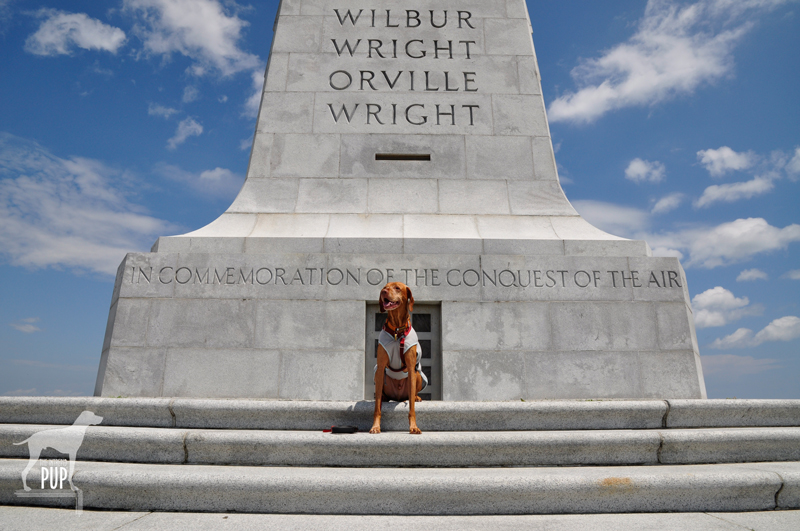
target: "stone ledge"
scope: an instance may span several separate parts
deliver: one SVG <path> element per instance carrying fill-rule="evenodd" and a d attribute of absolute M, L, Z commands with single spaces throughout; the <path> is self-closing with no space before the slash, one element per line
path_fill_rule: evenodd
<path fill-rule="evenodd" d="M 202 430 L 92 426 L 87 432 L 78 455 L 81 460 L 165 464 L 235 465 L 240 466 L 459 467 L 633 465 L 725 463 L 779 461 L 800 461 L 800 428 L 747 428 L 672 430 L 634 430 L 475 432 L 425 432 L 419 437 L 411 437 L 405 429 L 371 436 L 365 431 L 355 435 L 341 436 L 309 431 Z M 0 425 L 0 457 L 24 459 L 28 456 L 28 447 L 12 445 L 40 431 L 59 427 L 38 425 Z M 41 459 L 57 459 L 62 455 L 47 449 Z"/>
<path fill-rule="evenodd" d="M 476 431 L 637 429 L 711 427 L 759 427 L 800 426 L 800 400 L 540 400 L 536 401 L 480 402 L 422 402 L 417 407 L 418 420 L 439 431 Z M 121 426 L 285 430 L 315 430 L 335 424 L 354 424 L 363 428 L 371 425 L 374 402 L 290 401 L 264 400 L 221 400 L 176 398 L 23 397 L 0 397 L 0 424 L 70 424 L 86 409 L 104 417 L 103 426 Z M 405 403 L 384 404 L 383 421 L 388 430 L 406 430 L 408 408 Z"/>
<path fill-rule="evenodd" d="M 781 491 L 795 492 L 799 463 L 755 465 L 721 465 L 549 468 L 391 469 L 316 468 L 179 466 L 81 462 L 76 465 L 75 484 L 83 490 L 85 508 L 215 512 L 231 511 L 238 512 L 312 514 L 412 514 L 417 515 L 520 514 L 725 511 L 752 511 L 796 508 L 791 499 L 776 495 Z M 75 501 L 68 499 L 35 499 L 14 497 L 26 460 L 2 460 L 0 464 L 0 504 L 34 504 L 65 506 Z"/>
<path fill-rule="evenodd" d="M 377 529 L 396 529 L 410 527 L 420 527 L 442 531 L 486 530 L 499 531 L 526 529 L 545 529 L 549 531 L 573 531 L 577 529 L 596 531 L 607 530 L 667 530 L 742 531 L 749 528 L 758 531 L 796 531 L 800 526 L 800 511 L 775 511 L 732 513 L 668 513 L 628 514 L 552 515 L 478 516 L 412 516 L 296 515 L 209 513 L 122 512 L 86 510 L 80 517 L 81 529 L 91 529 L 95 531 L 171 531 L 187 529 L 217 529 L 224 525 L 242 531 L 261 531 L 265 529 L 279 529 L 283 531 L 373 531 Z M 0 518 L 9 529 L 19 530 L 40 529 L 62 529 L 67 518 L 75 518 L 74 509 L 1 506 Z"/>

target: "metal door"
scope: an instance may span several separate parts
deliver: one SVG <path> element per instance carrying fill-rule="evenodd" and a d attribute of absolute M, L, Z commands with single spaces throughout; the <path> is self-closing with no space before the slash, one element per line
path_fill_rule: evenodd
<path fill-rule="evenodd" d="M 441 400 L 442 394 L 441 381 L 441 306 L 437 304 L 415 304 L 412 314 L 412 325 L 418 336 L 423 355 L 421 362 L 422 370 L 428 379 L 429 385 L 418 395 L 424 400 Z M 387 317 L 385 313 L 380 313 L 378 304 L 368 304 L 367 308 L 365 368 L 365 399 L 374 401 L 374 371 L 377 361 L 378 337 Z"/>

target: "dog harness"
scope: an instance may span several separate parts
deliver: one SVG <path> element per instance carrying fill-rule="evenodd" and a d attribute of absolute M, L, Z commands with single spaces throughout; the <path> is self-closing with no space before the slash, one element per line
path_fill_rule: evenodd
<path fill-rule="evenodd" d="M 417 335 L 409 322 L 405 327 L 394 329 L 387 323 L 384 326 L 378 340 L 381 346 L 383 346 L 389 357 L 389 365 L 385 371 L 386 375 L 396 380 L 401 380 L 408 377 L 407 368 L 405 362 L 404 355 L 412 346 L 417 346 L 417 351 L 416 370 L 424 382 L 422 389 L 426 388 L 428 384 L 428 380 L 421 367 L 422 351 Z M 377 364 L 374 369 L 377 371 Z"/>

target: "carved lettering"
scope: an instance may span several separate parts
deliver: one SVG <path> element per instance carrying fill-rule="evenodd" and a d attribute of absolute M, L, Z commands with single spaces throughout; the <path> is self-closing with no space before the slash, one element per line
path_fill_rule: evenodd
<path fill-rule="evenodd" d="M 472 288 L 480 287 L 503 290 L 514 289 L 545 289 L 578 288 L 582 290 L 601 289 L 683 289 L 680 271 L 594 270 L 589 268 L 572 270 L 546 269 L 442 269 L 431 267 L 394 269 L 374 267 L 321 268 L 313 267 L 213 267 L 197 268 L 189 266 L 162 266 L 156 272 L 157 282 L 164 285 L 176 284 L 176 290 L 187 284 L 221 287 L 239 285 L 247 285 L 265 288 L 269 286 L 298 288 L 315 285 L 348 286 L 379 286 L 386 282 L 399 280 L 409 285 L 442 289 L 465 287 Z M 131 266 L 132 284 L 149 284 L 153 275 L 153 267 Z"/>
<path fill-rule="evenodd" d="M 175 281 L 179 284 L 187 284 L 192 280 L 193 276 L 193 272 L 187 267 L 182 267 L 177 269 L 175 273 Z M 182 276 L 181 272 L 185 272 Z M 180 278 L 183 277 L 183 280 Z"/>
<path fill-rule="evenodd" d="M 345 26 L 344 25 L 345 20 L 350 20 L 351 25 L 355 26 L 358 20 L 363 12 L 363 9 L 359 10 L 358 14 L 354 16 L 349 8 L 344 15 L 341 15 L 338 9 L 334 9 L 338 19 L 341 26 Z"/>

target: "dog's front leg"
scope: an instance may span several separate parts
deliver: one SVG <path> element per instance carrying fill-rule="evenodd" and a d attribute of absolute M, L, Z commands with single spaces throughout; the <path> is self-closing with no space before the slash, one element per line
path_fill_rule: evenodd
<path fill-rule="evenodd" d="M 378 345 L 377 358 L 377 369 L 374 376 L 375 392 L 375 406 L 373 418 L 373 425 L 370 431 L 371 434 L 377 434 L 381 433 L 380 422 L 381 424 L 381 414 L 385 371 L 389 363 L 389 358 L 387 353 L 382 345 Z"/>
<path fill-rule="evenodd" d="M 417 347 L 413 346 L 407 350 L 404 356 L 406 365 L 408 369 L 409 409 L 409 429 L 411 434 L 421 434 L 421 430 L 417 426 L 416 421 L 415 406 L 417 399 L 417 390 L 419 378 L 416 370 L 417 356 Z"/>

